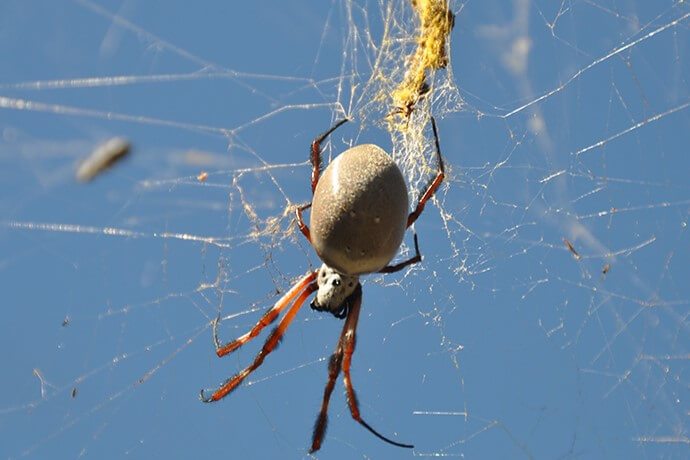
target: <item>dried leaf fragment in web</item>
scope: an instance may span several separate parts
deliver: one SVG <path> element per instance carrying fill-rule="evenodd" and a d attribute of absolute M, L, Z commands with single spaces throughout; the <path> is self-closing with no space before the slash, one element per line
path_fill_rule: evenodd
<path fill-rule="evenodd" d="M 454 15 L 450 10 L 447 0 L 411 0 L 412 5 L 420 20 L 419 33 L 416 40 L 417 46 L 414 52 L 406 58 L 406 70 L 402 81 L 392 93 L 392 99 L 393 109 L 389 116 L 391 130 L 406 131 L 411 114 L 420 99 L 426 96 L 432 89 L 428 83 L 427 72 L 432 72 L 446 67 L 449 61 L 448 50 L 448 39 L 454 25 Z"/>

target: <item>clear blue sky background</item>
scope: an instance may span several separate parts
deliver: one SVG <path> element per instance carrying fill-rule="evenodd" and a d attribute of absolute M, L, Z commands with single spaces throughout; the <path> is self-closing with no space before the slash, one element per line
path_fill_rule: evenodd
<path fill-rule="evenodd" d="M 364 43 L 380 39 L 382 6 L 377 2 L 307 2 L 55 1 L 3 1 L 0 5 L 0 328 L 0 458 L 305 458 L 326 378 L 326 364 L 343 323 L 304 307 L 279 348 L 244 385 L 220 403 L 205 406 L 196 396 L 249 364 L 264 338 L 221 360 L 215 356 L 209 324 L 223 305 L 222 339 L 245 332 L 292 282 L 320 262 L 302 237 L 283 238 L 288 218 L 277 233 L 254 237 L 257 227 L 244 210 L 247 204 L 262 222 L 281 216 L 286 204 L 309 201 L 308 144 L 346 108 L 355 121 L 339 131 L 328 154 L 337 154 L 350 142 L 375 142 L 390 150 L 392 141 L 375 119 L 361 120 L 358 99 L 376 53 Z M 453 79 L 466 103 L 461 110 L 436 114 L 450 178 L 416 225 L 425 261 L 410 273 L 366 278 L 353 377 L 364 417 L 382 433 L 417 446 L 409 451 L 385 445 L 351 420 L 340 380 L 331 402 L 329 431 L 319 458 L 403 458 L 434 455 L 470 458 L 689 458 L 690 417 L 689 244 L 690 36 L 687 3 L 665 0 L 636 2 L 458 1 L 451 57 Z M 115 135 L 128 137 L 135 148 L 128 159 L 92 183 L 77 184 L 74 166 L 100 142 Z M 195 180 L 202 169 L 210 174 L 205 184 Z M 563 240 L 571 241 L 581 258 L 575 258 Z M 214 237 L 226 247 L 197 241 Z"/>

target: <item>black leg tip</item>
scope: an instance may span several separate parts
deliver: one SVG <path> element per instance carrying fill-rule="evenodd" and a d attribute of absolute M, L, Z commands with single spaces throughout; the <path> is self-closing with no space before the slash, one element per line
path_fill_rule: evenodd
<path fill-rule="evenodd" d="M 202 402 L 207 403 L 213 402 L 212 396 L 206 397 L 204 394 L 205 389 L 201 389 L 203 390 L 200 390 L 199 397 Z"/>

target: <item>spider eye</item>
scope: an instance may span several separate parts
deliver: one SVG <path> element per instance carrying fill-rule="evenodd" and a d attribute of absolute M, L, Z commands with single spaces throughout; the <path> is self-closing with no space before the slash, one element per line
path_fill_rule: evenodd
<path fill-rule="evenodd" d="M 353 286 L 353 282 L 351 280 L 348 284 L 349 287 L 352 287 Z"/>

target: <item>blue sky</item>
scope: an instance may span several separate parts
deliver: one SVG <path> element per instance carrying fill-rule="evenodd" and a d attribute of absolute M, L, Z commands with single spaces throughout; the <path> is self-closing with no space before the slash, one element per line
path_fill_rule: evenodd
<path fill-rule="evenodd" d="M 326 159 L 352 144 L 373 142 L 402 155 L 385 129 L 367 84 L 378 71 L 403 70 L 404 51 L 376 66 L 385 15 L 395 34 L 412 19 L 406 4 L 396 3 L 389 17 L 386 2 L 205 2 L 200 6 L 178 1 L 7 1 L 0 6 L 0 271 L 1 299 L 0 458 L 212 458 L 304 458 L 326 380 L 326 362 L 337 341 L 342 322 L 304 307 L 280 346 L 242 387 L 214 406 L 199 403 L 198 390 L 214 386 L 251 362 L 265 336 L 220 360 L 214 355 L 211 322 L 222 305 L 221 341 L 243 334 L 297 277 L 320 264 L 315 253 L 283 214 L 286 206 L 310 200 L 308 147 L 313 138 L 346 112 L 354 119 L 330 139 Z M 689 419 L 689 221 L 690 59 L 687 2 L 644 2 L 505 0 L 452 4 L 457 16 L 451 39 L 451 68 L 439 72 L 432 114 L 436 115 L 449 179 L 415 225 L 424 261 L 401 274 L 367 277 L 352 375 L 364 418 L 381 433 L 417 447 L 408 451 L 382 443 L 351 420 L 340 380 L 331 401 L 329 430 L 318 458 L 399 458 L 433 456 L 483 458 L 688 458 Z M 88 185 L 74 181 L 75 166 L 99 143 L 115 135 L 131 139 L 132 154 Z M 412 200 L 425 179 L 410 175 Z"/>

